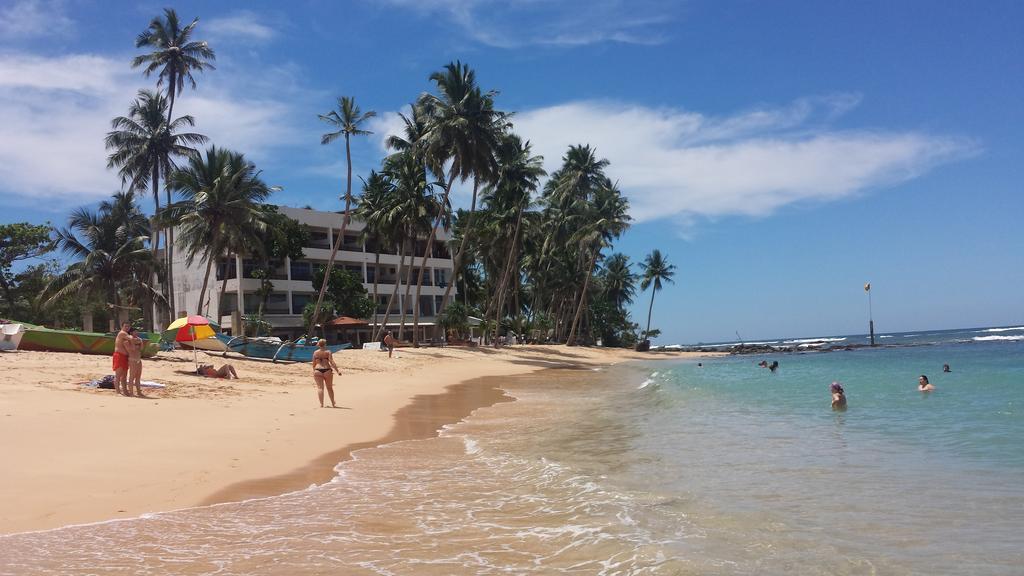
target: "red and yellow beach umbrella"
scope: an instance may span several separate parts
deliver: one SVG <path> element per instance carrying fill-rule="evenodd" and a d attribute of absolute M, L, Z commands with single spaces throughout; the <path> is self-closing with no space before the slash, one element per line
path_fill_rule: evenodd
<path fill-rule="evenodd" d="M 171 323 L 163 333 L 164 339 L 171 340 L 171 334 L 173 334 L 173 340 L 179 342 L 193 342 L 214 337 L 215 333 L 208 318 L 197 315 L 192 315 L 180 318 Z M 198 370 L 198 361 L 196 348 L 193 347 L 195 361 Z"/>

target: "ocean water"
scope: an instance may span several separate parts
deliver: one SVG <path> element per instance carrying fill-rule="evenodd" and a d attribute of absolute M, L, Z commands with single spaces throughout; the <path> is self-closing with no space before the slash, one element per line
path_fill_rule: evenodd
<path fill-rule="evenodd" d="M 0 537 L 0 574 L 837 574 L 1008 575 L 1024 573 L 1024 338 L 975 340 L 991 336 L 1024 336 L 1024 328 L 927 333 L 918 345 L 837 352 L 733 357 L 620 365 L 597 370 L 553 370 L 501 382 L 517 401 L 480 409 L 465 421 L 446 427 L 437 438 L 401 442 L 362 451 L 337 467 L 338 476 L 330 483 L 283 496 L 152 515 L 143 518 Z M 828 385 L 842 380 L 850 403 L 847 412 L 831 412 Z M 927 394 L 916 391 L 917 376 L 927 374 L 937 390 Z M 762 358 L 781 362 L 776 373 L 755 366 Z"/>

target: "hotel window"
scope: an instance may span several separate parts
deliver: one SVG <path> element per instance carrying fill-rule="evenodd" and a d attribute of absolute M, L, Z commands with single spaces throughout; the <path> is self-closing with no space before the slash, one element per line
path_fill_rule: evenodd
<path fill-rule="evenodd" d="M 274 292 L 269 295 L 264 310 L 264 314 L 288 314 L 289 312 L 287 293 L 281 292 Z"/>
<path fill-rule="evenodd" d="M 300 294 L 292 293 L 292 313 L 297 315 L 302 314 L 306 304 L 312 301 L 313 295 L 309 294 Z"/>
<path fill-rule="evenodd" d="M 316 249 L 331 249 L 332 247 L 328 239 L 328 235 L 326 231 L 310 231 L 310 238 L 309 247 Z"/>
<path fill-rule="evenodd" d="M 433 302 L 433 296 L 420 296 L 420 315 L 421 317 L 434 315 Z"/>
<path fill-rule="evenodd" d="M 298 281 L 310 281 L 312 278 L 312 270 L 311 263 L 307 261 L 291 261 L 291 279 Z"/>

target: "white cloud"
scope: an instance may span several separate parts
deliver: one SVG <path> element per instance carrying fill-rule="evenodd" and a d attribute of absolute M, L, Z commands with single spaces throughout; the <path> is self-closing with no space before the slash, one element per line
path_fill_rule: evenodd
<path fill-rule="evenodd" d="M 75 23 L 63 13 L 63 4 L 57 1 L 31 0 L 21 0 L 10 4 L 4 8 L 0 8 L 0 43 L 7 39 L 21 39 L 46 36 L 58 36 L 73 32 Z"/>
<path fill-rule="evenodd" d="M 836 97 L 800 100 L 788 107 L 759 109 L 724 117 L 712 117 L 688 111 L 585 101 L 520 112 L 514 118 L 516 132 L 533 142 L 534 152 L 544 155 L 547 171 L 557 170 L 568 145 L 589 144 L 612 163 L 607 171 L 629 197 L 634 217 L 638 222 L 670 217 L 675 222 L 692 223 L 695 217 L 717 217 L 731 215 L 766 215 L 788 204 L 811 201 L 829 201 L 915 178 L 935 166 L 977 152 L 977 145 L 965 139 L 919 133 L 882 130 L 837 130 L 829 127 L 829 120 L 856 104 L 858 97 Z"/>
<path fill-rule="evenodd" d="M 139 87 L 153 87 L 128 65 L 131 56 L 115 57 L 79 54 L 51 58 L 24 54 L 0 54 L 0 126 L 5 126 L 0 142 L 0 196 L 53 200 L 49 205 L 59 212 L 67 208 L 59 202 L 86 203 L 102 198 L 121 187 L 115 171 L 105 169 L 107 153 L 102 144 L 113 117 L 125 114 Z M 190 114 L 196 118 L 196 130 L 210 137 L 212 143 L 242 151 L 259 164 L 273 161 L 277 149 L 298 144 L 305 136 L 298 132 L 293 94 L 275 92 L 271 86 L 250 82 L 244 73 L 233 77 L 219 69 L 216 81 L 201 82 L 199 91 L 187 91 L 175 107 L 176 114 Z M 269 77 L 288 76 L 288 72 L 269 71 Z"/>
<path fill-rule="evenodd" d="M 529 0 L 388 0 L 391 4 L 427 15 L 442 15 L 457 26 L 472 39 L 485 45 L 502 48 L 513 48 L 529 45 L 577 46 L 608 42 L 635 44 L 659 44 L 665 41 L 666 26 L 676 19 L 677 3 L 663 0 L 569 0 L 554 2 Z"/>
<path fill-rule="evenodd" d="M 272 39 L 277 35 L 277 31 L 268 25 L 263 23 L 254 12 L 243 10 L 226 17 L 214 18 L 204 22 L 204 28 L 210 37 L 222 41 L 267 41 Z"/>

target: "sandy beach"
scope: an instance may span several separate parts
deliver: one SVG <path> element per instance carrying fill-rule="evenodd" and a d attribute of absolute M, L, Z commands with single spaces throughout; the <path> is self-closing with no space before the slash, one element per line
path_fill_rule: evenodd
<path fill-rule="evenodd" d="M 239 372 L 240 380 L 206 379 L 193 374 L 192 353 L 177 351 L 146 362 L 143 379 L 165 384 L 164 389 L 145 389 L 146 399 L 117 397 L 112 391 L 85 387 L 80 384 L 111 372 L 109 357 L 37 352 L 0 353 L 4 381 L 0 389 L 0 435 L 5 469 L 0 487 L 0 533 L 31 531 L 288 492 L 330 480 L 334 466 L 352 450 L 401 439 L 429 436 L 445 423 L 458 421 L 477 408 L 503 400 L 503 393 L 492 384 L 473 383 L 475 379 L 527 373 L 549 367 L 592 366 L 638 359 L 686 357 L 684 353 L 652 355 L 620 350 L 545 346 L 492 349 L 437 348 L 399 349 L 393 359 L 377 351 L 347 351 L 337 357 L 344 374 L 334 382 L 339 409 L 319 408 L 308 364 L 284 364 L 200 354 L 200 361 L 211 363 L 231 362 Z"/>

